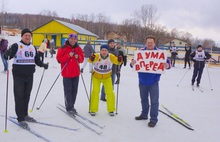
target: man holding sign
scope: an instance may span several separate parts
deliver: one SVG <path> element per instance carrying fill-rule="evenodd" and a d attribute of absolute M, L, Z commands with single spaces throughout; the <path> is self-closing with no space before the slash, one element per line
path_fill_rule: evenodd
<path fill-rule="evenodd" d="M 148 124 L 149 127 L 155 127 L 156 123 L 158 122 L 158 118 L 159 100 L 159 82 L 161 74 L 162 73 L 163 73 L 165 69 L 169 69 L 170 68 L 170 64 L 169 60 L 167 60 L 165 52 L 161 51 L 159 51 L 155 45 L 155 41 L 156 41 L 155 37 L 150 35 L 146 37 L 146 47 L 139 51 L 135 52 L 135 55 L 133 60 L 132 60 L 130 65 L 134 68 L 134 70 L 138 72 L 139 81 L 140 99 L 141 97 L 142 112 L 140 116 L 135 117 L 136 120 L 147 120 L 148 118 L 148 113 L 150 109 L 150 121 Z M 150 105 L 149 102 L 149 95 L 150 97 Z M 151 108 L 150 106 L 151 103 Z"/>

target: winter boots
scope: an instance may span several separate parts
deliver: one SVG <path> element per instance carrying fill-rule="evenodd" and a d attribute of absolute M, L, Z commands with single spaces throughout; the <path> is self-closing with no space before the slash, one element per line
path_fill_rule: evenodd
<path fill-rule="evenodd" d="M 69 115 L 75 116 L 77 113 L 76 109 L 71 109 L 73 110 L 69 110 L 67 111 Z"/>
<path fill-rule="evenodd" d="M 110 117 L 111 116 L 114 116 L 116 114 L 113 112 L 109 112 Z"/>
<path fill-rule="evenodd" d="M 155 127 L 156 125 L 156 123 L 150 121 L 148 124 L 149 127 Z"/>
<path fill-rule="evenodd" d="M 24 117 L 24 120 L 28 122 L 37 122 L 34 118 L 29 116 L 30 115 L 28 115 Z"/>
<path fill-rule="evenodd" d="M 94 112 L 90 112 L 91 117 L 92 116 L 95 116 L 97 114 Z"/>
<path fill-rule="evenodd" d="M 135 117 L 135 120 L 147 120 L 149 118 L 146 118 L 140 115 L 140 116 Z"/>
<path fill-rule="evenodd" d="M 24 129 L 30 130 L 30 128 L 26 122 L 24 121 L 20 121 L 18 122 L 20 126 Z"/>
<path fill-rule="evenodd" d="M 91 117 L 92 116 L 95 116 L 97 114 L 94 112 L 90 112 Z M 115 113 L 113 112 L 109 112 L 110 117 L 111 116 L 115 116 Z"/>

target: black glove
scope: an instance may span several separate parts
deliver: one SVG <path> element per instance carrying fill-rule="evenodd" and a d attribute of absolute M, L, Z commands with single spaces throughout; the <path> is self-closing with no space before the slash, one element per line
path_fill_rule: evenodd
<path fill-rule="evenodd" d="M 118 57 L 118 62 L 122 62 L 123 61 L 123 57 L 124 56 L 120 55 Z"/>
<path fill-rule="evenodd" d="M 127 62 L 127 56 L 124 56 L 124 66 L 126 66 Z"/>
<path fill-rule="evenodd" d="M 94 53 L 90 55 L 89 59 L 93 62 L 95 59 L 96 55 Z"/>
<path fill-rule="evenodd" d="M 49 63 L 45 64 L 43 64 L 44 69 L 48 69 L 49 65 Z"/>
<path fill-rule="evenodd" d="M 4 55 L 6 59 L 7 58 L 10 57 L 12 54 L 12 49 L 11 51 L 10 49 L 6 51 Z"/>

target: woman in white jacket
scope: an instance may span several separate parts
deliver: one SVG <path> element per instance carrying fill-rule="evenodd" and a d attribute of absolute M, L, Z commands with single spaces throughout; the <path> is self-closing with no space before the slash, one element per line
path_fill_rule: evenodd
<path fill-rule="evenodd" d="M 46 42 L 47 44 L 47 39 L 45 38 L 42 42 L 38 50 L 39 56 L 41 61 L 43 62 L 44 60 L 44 53 L 45 51 L 49 51 L 49 49 L 47 49 L 47 45 Z"/>

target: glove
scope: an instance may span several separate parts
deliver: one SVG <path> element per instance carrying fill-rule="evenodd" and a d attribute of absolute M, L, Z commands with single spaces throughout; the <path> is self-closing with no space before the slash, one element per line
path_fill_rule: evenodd
<path fill-rule="evenodd" d="M 96 55 L 94 53 L 90 55 L 89 59 L 93 62 L 95 59 Z"/>
<path fill-rule="evenodd" d="M 127 62 L 127 56 L 124 56 L 124 66 L 126 66 Z"/>
<path fill-rule="evenodd" d="M 124 56 L 120 55 L 118 57 L 118 62 L 122 62 L 123 61 L 123 57 Z"/>
<path fill-rule="evenodd" d="M 4 55 L 6 58 L 10 57 L 12 53 L 12 49 L 11 51 L 10 49 L 6 51 Z"/>
<path fill-rule="evenodd" d="M 49 66 L 49 63 L 45 64 L 43 64 L 44 69 L 46 69 L 47 70 Z"/>

